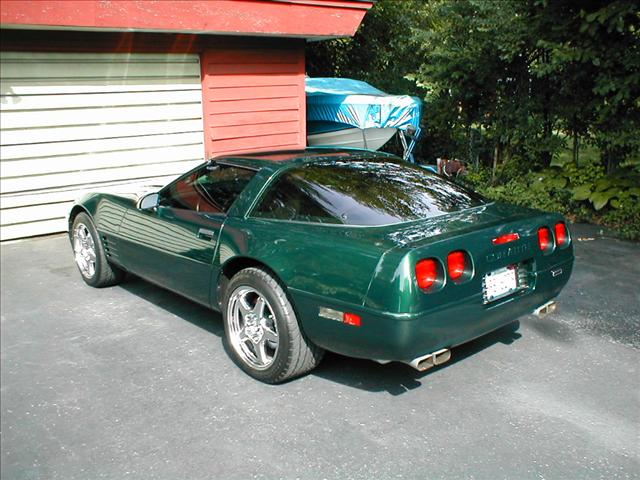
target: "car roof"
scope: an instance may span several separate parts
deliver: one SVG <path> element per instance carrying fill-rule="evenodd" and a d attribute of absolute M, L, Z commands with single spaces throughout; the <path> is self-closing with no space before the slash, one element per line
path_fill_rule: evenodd
<path fill-rule="evenodd" d="M 352 148 L 320 147 L 315 147 L 302 150 L 296 150 L 227 155 L 222 155 L 211 158 L 215 161 L 258 169 L 267 168 L 271 170 L 277 170 L 283 167 L 295 164 L 300 164 L 322 162 L 333 159 L 338 160 L 351 160 L 375 157 L 387 157 L 394 158 L 394 156 L 383 152 Z"/>

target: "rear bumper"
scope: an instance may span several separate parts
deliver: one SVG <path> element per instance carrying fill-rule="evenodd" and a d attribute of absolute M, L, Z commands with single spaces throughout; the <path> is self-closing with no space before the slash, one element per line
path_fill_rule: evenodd
<path fill-rule="evenodd" d="M 341 304 L 329 299 L 294 290 L 290 292 L 302 321 L 303 330 L 313 342 L 327 350 L 349 356 L 388 361 L 407 361 L 422 355 L 445 348 L 451 348 L 479 337 L 514 321 L 520 316 L 531 313 L 534 309 L 556 297 L 567 282 L 571 273 L 573 262 L 573 258 L 544 271 L 536 272 L 535 284 L 533 288 L 487 305 L 483 305 L 481 293 L 453 302 L 435 306 L 427 311 L 416 314 L 385 313 L 360 306 Z M 339 311 L 356 313 L 362 317 L 362 326 L 356 327 L 318 316 L 319 307 L 328 307 Z M 563 274 L 557 274 L 559 268 Z"/>

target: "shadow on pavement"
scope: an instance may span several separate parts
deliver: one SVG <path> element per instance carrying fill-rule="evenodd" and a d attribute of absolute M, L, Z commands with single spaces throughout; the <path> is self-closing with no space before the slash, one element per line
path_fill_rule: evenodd
<path fill-rule="evenodd" d="M 170 291 L 153 284 L 133 275 L 129 275 L 127 279 L 118 286 L 142 299 L 155 305 L 170 313 L 220 337 L 224 334 L 221 314 Z"/>
<path fill-rule="evenodd" d="M 452 350 L 452 360 L 442 365 L 424 372 L 419 372 L 406 365 L 399 363 L 393 363 L 382 365 L 370 360 L 351 358 L 328 352 L 320 365 L 311 374 L 350 387 L 372 392 L 387 392 L 395 396 L 422 386 L 421 379 L 464 360 L 497 343 L 510 344 L 521 337 L 517 330 L 521 324 L 517 321 Z M 139 278 L 131 275 L 120 287 L 142 299 L 153 304 L 174 315 L 220 337 L 225 334 L 220 313 L 217 312 Z"/>
<path fill-rule="evenodd" d="M 527 323 L 529 326 L 539 334 L 547 339 L 560 343 L 573 343 L 575 334 L 574 330 L 568 325 L 562 322 L 553 315 L 549 315 L 542 317 L 538 317 L 531 315 Z"/>

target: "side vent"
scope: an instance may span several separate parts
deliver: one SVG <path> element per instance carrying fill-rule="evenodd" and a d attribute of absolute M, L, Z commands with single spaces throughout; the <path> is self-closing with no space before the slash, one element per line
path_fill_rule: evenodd
<path fill-rule="evenodd" d="M 108 257 L 111 257 L 110 243 L 106 235 L 103 235 L 102 238 L 102 243 L 105 251 L 105 255 Z"/>
<path fill-rule="evenodd" d="M 118 254 L 116 246 L 109 238 L 107 235 L 102 235 L 101 237 L 106 257 L 110 259 L 118 260 Z"/>

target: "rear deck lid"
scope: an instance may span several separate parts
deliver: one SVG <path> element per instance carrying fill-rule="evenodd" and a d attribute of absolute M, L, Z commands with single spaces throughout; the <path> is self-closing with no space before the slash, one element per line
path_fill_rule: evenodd
<path fill-rule="evenodd" d="M 559 248 L 549 252 L 541 251 L 538 242 L 538 230 L 544 227 L 551 228 L 563 218 L 559 215 L 504 204 L 493 203 L 437 217 L 395 226 L 385 232 L 386 241 L 393 246 L 386 251 L 377 268 L 367 296 L 367 305 L 391 311 L 412 313 L 419 312 L 445 302 L 453 302 L 476 296 L 481 303 L 481 297 L 487 290 L 485 282 L 500 282 L 511 274 L 506 270 L 511 268 L 523 283 L 535 278 L 536 272 L 545 269 L 571 255 L 571 248 Z M 428 292 L 421 291 L 417 280 L 416 265 L 426 259 L 434 259 L 438 263 L 439 279 L 434 289 Z M 455 272 L 464 257 L 464 273 L 457 276 Z"/>

